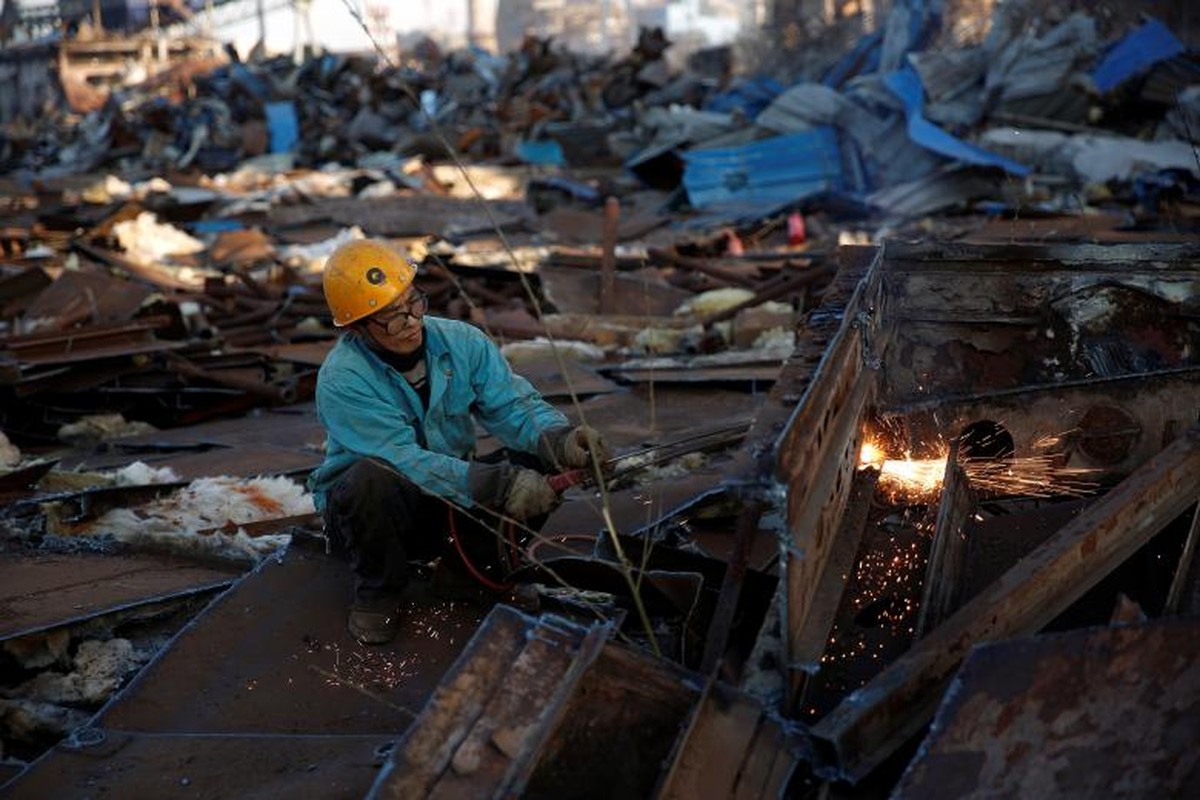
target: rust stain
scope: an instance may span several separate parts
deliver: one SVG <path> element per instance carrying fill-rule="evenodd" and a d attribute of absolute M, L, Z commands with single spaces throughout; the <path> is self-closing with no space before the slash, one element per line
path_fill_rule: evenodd
<path fill-rule="evenodd" d="M 238 486 L 233 489 L 241 494 L 258 509 L 271 514 L 282 515 L 284 511 L 284 506 L 280 501 L 264 492 L 259 486 Z"/>
<path fill-rule="evenodd" d="M 1080 546 L 1080 552 L 1082 556 L 1086 558 L 1091 556 L 1096 550 L 1098 545 L 1095 531 L 1086 536 Z"/>

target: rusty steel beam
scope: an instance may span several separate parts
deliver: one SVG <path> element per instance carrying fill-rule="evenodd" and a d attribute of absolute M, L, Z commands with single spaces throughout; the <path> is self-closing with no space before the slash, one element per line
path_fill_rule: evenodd
<path fill-rule="evenodd" d="M 739 517 L 735 535 L 733 550 L 726 567 L 712 621 L 709 626 L 701 663 L 701 672 L 712 674 L 720 664 L 725 652 L 745 577 L 754 536 L 765 507 L 761 499 L 753 494 L 745 498 Z"/>
<path fill-rule="evenodd" d="M 1191 525 L 1170 587 L 1164 609 L 1164 614 L 1200 614 L 1200 561 L 1197 557 L 1198 540 L 1200 540 L 1200 503 L 1193 513 Z"/>
<path fill-rule="evenodd" d="M 24 365 L 45 366 L 177 349 L 183 344 L 158 340 L 154 336 L 154 331 L 169 325 L 169 318 L 165 316 L 153 316 L 131 323 L 112 325 L 95 325 L 73 330 L 15 336 L 0 340 L 0 351 Z"/>
<path fill-rule="evenodd" d="M 847 509 L 842 517 L 838 531 L 832 543 L 826 566 L 821 576 L 821 582 L 814 593 L 809 613 L 809 623 L 804 630 L 805 639 L 801 640 L 795 648 L 799 653 L 823 653 L 826 648 L 864 537 L 873 497 L 880 475 L 879 469 L 867 468 L 854 472 Z M 802 707 L 809 677 L 816 674 L 820 667 L 819 656 L 816 660 L 803 667 L 804 684 L 798 691 L 795 707 Z"/>
<path fill-rule="evenodd" d="M 454 670 L 446 676 L 381 775 L 371 796 L 380 800 L 387 798 L 517 796 L 537 765 L 537 756 L 586 669 L 591 665 L 613 630 L 607 625 L 593 625 L 590 629 L 549 616 L 536 621 L 502 605 L 493 611 Z"/>
<path fill-rule="evenodd" d="M 786 662 L 790 675 L 789 707 L 793 704 L 812 665 L 819 663 L 831 620 L 813 613 L 818 604 L 817 592 L 834 550 L 834 538 L 849 500 L 863 435 L 862 422 L 880 384 L 876 367 L 885 344 L 881 322 L 883 252 L 882 248 L 846 307 L 840 327 L 778 443 L 777 467 L 787 485 L 787 525 L 791 542 L 788 549 L 786 610 L 787 646 Z"/>
<path fill-rule="evenodd" d="M 726 484 L 738 484 L 744 493 L 755 487 L 770 494 L 776 484 L 774 476 L 778 442 L 795 412 L 796 406 L 820 374 L 825 355 L 836 339 L 847 307 L 855 297 L 861 283 L 877 260 L 879 249 L 874 247 L 839 247 L 830 260 L 838 267 L 830 284 L 823 292 L 820 307 L 809 313 L 797 334 L 797 345 L 785 363 L 765 402 L 760 405 L 752 426 L 727 473 Z M 787 586 L 782 582 L 760 627 L 750 664 L 760 664 L 769 654 L 771 662 L 779 664 L 779 676 L 783 675 L 786 659 L 781 620 L 785 613 Z M 774 685 L 774 670 L 765 670 L 741 677 L 741 681 L 759 684 L 764 679 Z M 814 257 L 827 255 L 806 253 Z"/>
<path fill-rule="evenodd" d="M 605 203 L 603 221 L 601 266 L 600 301 L 599 310 L 601 314 L 610 314 L 616 311 L 615 304 L 615 277 L 616 263 L 615 254 L 620 208 L 620 201 L 615 197 L 608 197 Z"/>
<path fill-rule="evenodd" d="M 848 696 L 812 729 L 813 742 L 820 757 L 839 778 L 859 782 L 929 722 L 955 669 L 975 644 L 1035 632 L 1057 616 L 1195 502 L 1200 494 L 1200 428 L 1192 428 L 970 601 L 864 687 Z"/>
<path fill-rule="evenodd" d="M 968 477 L 958 461 L 959 443 L 957 439 L 952 441 L 944 474 L 941 495 L 929 557 L 927 562 L 916 632 L 918 638 L 922 637 L 948 617 L 959 604 L 967 566 L 967 548 L 963 530 L 977 506 L 977 499 Z"/>
<path fill-rule="evenodd" d="M 244 392 L 267 401 L 288 404 L 296 401 L 297 395 L 295 384 L 290 382 L 275 383 L 234 374 L 229 371 L 216 368 L 204 368 L 181 356 L 173 355 L 167 358 L 165 367 L 181 376 L 197 380 L 209 381 L 218 385 Z"/>
<path fill-rule="evenodd" d="M 89 244 L 81 239 L 73 239 L 70 244 L 71 248 L 107 265 L 127 272 L 134 278 L 159 288 L 173 290 L 193 291 L 197 288 L 192 284 L 177 277 L 166 269 L 142 265 L 115 252 Z"/>
<path fill-rule="evenodd" d="M 665 262 L 681 268 L 695 271 L 732 286 L 754 289 L 758 281 L 750 276 L 722 266 L 714 260 L 698 257 L 683 255 L 672 249 L 649 248 L 647 254 L 650 259 Z"/>

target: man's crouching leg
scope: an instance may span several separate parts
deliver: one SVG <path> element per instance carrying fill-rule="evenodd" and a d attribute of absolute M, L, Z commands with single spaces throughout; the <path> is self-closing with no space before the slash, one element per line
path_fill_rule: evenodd
<path fill-rule="evenodd" d="M 387 465 L 372 459 L 361 459 L 346 472 L 330 491 L 325 514 L 326 525 L 332 537 L 343 543 L 348 549 L 355 578 L 353 596 L 348 617 L 348 628 L 355 639 L 367 644 L 383 644 L 394 638 L 399 625 L 401 595 L 410 578 L 409 558 L 425 555 L 417 536 L 424 496 L 417 487 Z M 436 541 L 427 543 L 436 549 Z"/>

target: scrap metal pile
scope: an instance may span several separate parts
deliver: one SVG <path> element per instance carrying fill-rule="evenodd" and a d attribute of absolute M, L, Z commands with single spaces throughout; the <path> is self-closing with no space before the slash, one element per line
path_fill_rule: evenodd
<path fill-rule="evenodd" d="M 984 35 L 962 35 L 933 0 L 903 0 L 876 30 L 736 64 L 734 47 L 699 51 L 678 65 L 662 32 L 645 30 L 629 54 L 577 55 L 539 38 L 504 56 L 420 46 L 392 61 L 358 54 L 185 64 L 100 98 L 75 91 L 43 118 L 9 119 L 0 136 L 0 569 L 7 589 L 0 618 L 0 769 L 15 797 L 58 796 L 67 784 L 159 795 L 163 785 L 312 796 L 587 795 L 655 796 L 924 796 L 953 777 L 960 792 L 1083 795 L 1122 770 L 1133 794 L 1200 791 L 1194 742 L 1198 604 L 1200 263 L 1200 63 L 1182 31 L 1126 13 L 1089 14 L 1072 3 L 1000 2 Z M 497 609 L 414 594 L 396 647 L 375 652 L 348 639 L 341 616 L 348 575 L 300 484 L 322 458 L 323 436 L 311 403 L 317 369 L 337 336 L 320 290 L 321 267 L 336 245 L 360 236 L 387 239 L 416 258 L 432 312 L 480 325 L 548 399 L 603 430 L 620 456 L 612 485 L 569 488 Z M 1109 669 L 1121 680 L 1059 698 L 1054 682 Z M 1054 701 L 1089 723 L 1066 730 L 1037 711 Z M 1127 731 L 1111 707 L 1154 689 Z M 1040 751 L 1069 754 L 1053 775 L 1032 765 Z M 230 772 L 252 738 L 260 768 Z"/>

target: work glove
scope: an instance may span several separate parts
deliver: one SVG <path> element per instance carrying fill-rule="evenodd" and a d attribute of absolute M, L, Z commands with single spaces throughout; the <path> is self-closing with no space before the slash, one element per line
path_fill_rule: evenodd
<path fill-rule="evenodd" d="M 590 468 L 592 462 L 591 453 L 595 454 L 597 460 L 602 465 L 612 458 L 612 454 L 600 433 L 592 427 L 585 425 L 580 425 L 569 430 L 559 443 L 559 454 L 562 465 L 569 468 Z"/>
<path fill-rule="evenodd" d="M 550 485 L 545 476 L 534 470 L 521 468 L 517 470 L 508 487 L 504 501 L 504 510 L 507 515 L 517 520 L 522 521 L 547 513 L 555 507 L 559 500 L 558 495 Z"/>

